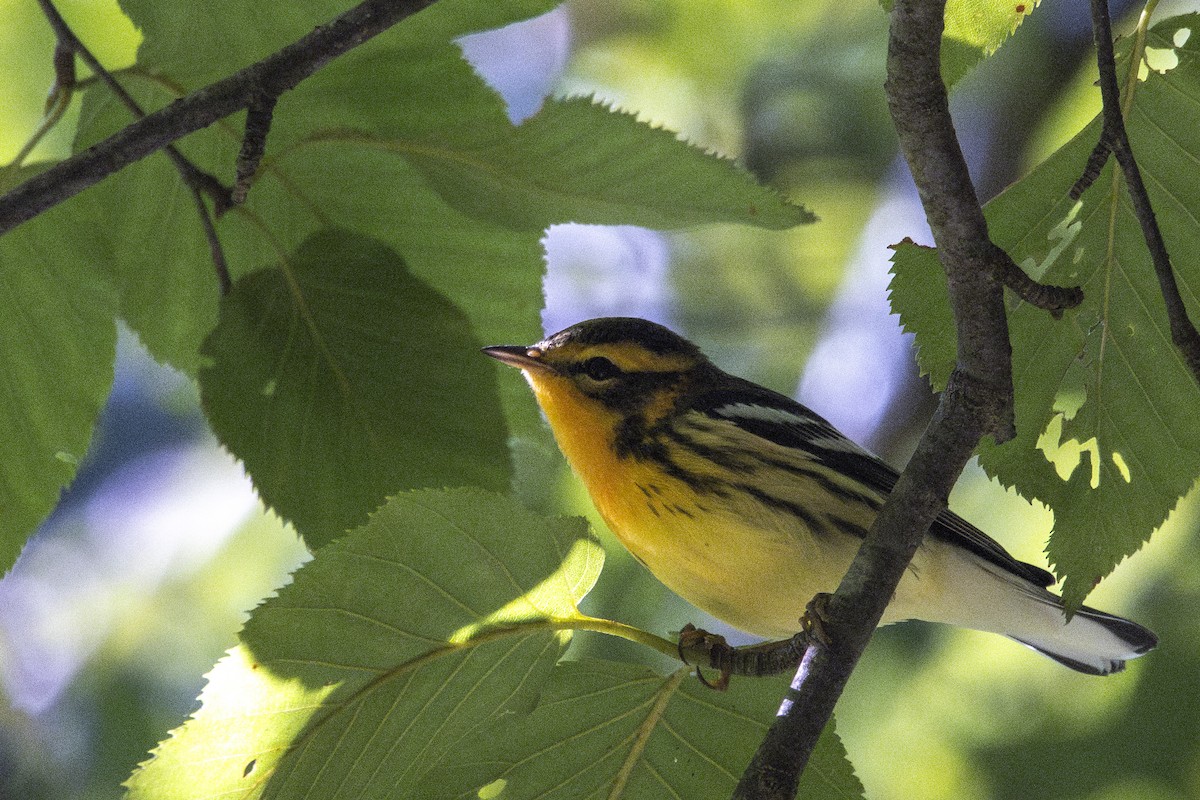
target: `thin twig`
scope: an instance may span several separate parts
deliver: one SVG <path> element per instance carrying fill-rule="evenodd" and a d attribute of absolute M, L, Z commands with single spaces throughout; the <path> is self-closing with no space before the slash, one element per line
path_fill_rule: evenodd
<path fill-rule="evenodd" d="M 86 150 L 34 176 L 0 198 L 0 235 L 93 185 L 109 175 L 191 133 L 249 106 L 262 91 L 275 95 L 283 94 L 336 58 L 431 4 L 436 0 L 367 0 L 270 56 L 150 114 Z"/>
<path fill-rule="evenodd" d="M 891 16 L 886 89 L 893 120 L 917 187 L 945 270 L 957 330 L 958 363 L 932 421 L 897 484 L 878 515 L 843 581 L 830 601 L 825 627 L 831 644 L 811 643 L 771 728 L 740 781 L 733 797 L 745 800 L 793 800 L 800 775 L 852 671 L 930 524 L 945 506 L 950 490 L 982 436 L 989 434 L 1002 441 L 1013 436 L 1011 355 L 1002 286 L 1011 281 L 996 264 L 998 258 L 954 131 L 939 67 L 945 0 L 895 0 Z"/>
<path fill-rule="evenodd" d="M 236 163 L 236 180 L 232 195 L 232 202 L 239 205 L 244 202 L 252 182 L 257 172 L 266 147 L 266 141 L 273 118 L 273 112 L 279 96 L 263 93 L 248 106 L 242 145 Z"/>
<path fill-rule="evenodd" d="M 108 70 L 103 66 L 86 45 L 77 37 L 53 4 L 52 0 L 37 0 L 55 33 L 62 48 L 68 49 L 79 56 L 130 112 L 137 119 L 143 119 L 147 114 L 140 104 Z M 198 191 L 210 193 L 218 207 L 228 206 L 228 192 L 214 176 L 201 170 L 190 162 L 172 145 L 168 145 L 165 149 L 180 170 L 183 178 Z"/>
<path fill-rule="evenodd" d="M 75 91 L 79 87 L 76 76 L 74 52 L 60 42 L 56 44 L 53 56 L 53 62 L 55 81 L 47 97 L 43 111 L 43 117 L 38 126 L 10 163 L 0 170 L 0 177 L 5 172 L 18 170 L 43 139 L 57 124 L 69 107 Z"/>
<path fill-rule="evenodd" d="M 220 292 L 225 295 L 231 290 L 232 283 L 226 259 L 210 212 L 202 197 L 204 192 L 213 198 L 215 214 L 219 215 L 230 206 L 229 191 L 212 175 L 198 168 L 173 145 L 167 145 L 165 151 L 193 196 L 212 258 Z M 142 107 L 101 63 L 73 31 L 50 0 L 37 0 L 55 33 L 58 43 L 56 50 L 56 71 L 58 71 L 59 54 L 66 51 L 78 55 L 126 107 L 136 119 L 143 119 L 146 115 Z"/>
<path fill-rule="evenodd" d="M 49 113 L 54 102 L 54 97 L 60 93 L 70 94 L 74 91 L 77 81 L 75 65 L 75 50 L 60 39 L 56 43 L 52 61 L 55 75 L 55 83 L 48 98 L 45 112 Z"/>
<path fill-rule="evenodd" d="M 1098 175 L 1109 153 L 1113 155 L 1124 176 L 1134 213 L 1139 222 L 1164 299 L 1172 341 L 1183 357 L 1195 380 L 1200 384 L 1200 334 L 1190 319 L 1180 293 L 1168 251 L 1128 136 L 1117 77 L 1110 15 L 1106 0 L 1091 0 L 1091 5 L 1102 101 L 1102 130 L 1099 141 L 1090 158 L 1083 175 L 1072 189 L 1072 198 L 1076 200 Z M 1137 62 L 1131 65 L 1131 76 L 1136 75 Z"/>
<path fill-rule="evenodd" d="M 1024 301 L 1051 314 L 1056 319 L 1061 318 L 1063 311 L 1077 306 L 1083 301 L 1084 295 L 1081 287 L 1061 287 L 1037 282 L 1018 266 L 1009 254 L 1001 248 L 993 245 L 991 258 L 992 268 L 1003 284 Z"/>

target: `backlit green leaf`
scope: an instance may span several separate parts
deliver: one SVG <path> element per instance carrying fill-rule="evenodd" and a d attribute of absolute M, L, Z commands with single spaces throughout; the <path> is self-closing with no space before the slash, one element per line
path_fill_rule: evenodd
<path fill-rule="evenodd" d="M 946 86 L 952 86 L 981 60 L 995 52 L 1034 9 L 1041 0 L 947 0 L 942 48 L 942 73 Z"/>
<path fill-rule="evenodd" d="M 290 584 L 254 612 L 241 635 L 241 643 L 212 670 L 197 713 L 162 744 L 128 782 L 130 800 L 319 797 L 329 800 L 406 797 L 427 771 L 473 747 L 495 719 L 528 713 L 568 637 L 562 622 L 578 615 L 574 608 L 598 576 L 603 554 L 582 520 L 539 518 L 505 498 L 476 490 L 414 492 L 395 497 L 362 528 L 319 551 Z"/>

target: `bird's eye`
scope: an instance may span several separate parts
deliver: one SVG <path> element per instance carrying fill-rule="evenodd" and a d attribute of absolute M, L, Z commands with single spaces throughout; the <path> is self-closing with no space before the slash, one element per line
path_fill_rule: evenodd
<path fill-rule="evenodd" d="M 581 371 L 594 381 L 606 381 L 620 374 L 621 370 L 610 360 L 604 357 L 597 356 L 588 359 L 583 362 L 581 366 Z"/>

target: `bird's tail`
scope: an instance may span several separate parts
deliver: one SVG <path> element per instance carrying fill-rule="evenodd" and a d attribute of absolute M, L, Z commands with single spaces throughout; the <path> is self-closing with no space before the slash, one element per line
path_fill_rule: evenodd
<path fill-rule="evenodd" d="M 928 616 L 919 609 L 907 616 L 1003 634 L 1079 672 L 1096 675 L 1106 675 L 1122 670 L 1127 660 L 1143 655 L 1156 646 L 1157 638 L 1153 632 L 1135 622 L 1088 607 L 1082 607 L 1067 620 L 1061 598 L 1025 577 L 978 558 L 964 558 L 947 561 L 948 574 L 944 586 L 956 587 Z"/>
<path fill-rule="evenodd" d="M 1049 625 L 1029 626 L 1029 631 L 1009 632 L 1010 637 L 1070 668 L 1087 674 L 1106 675 L 1123 670 L 1127 660 L 1143 655 L 1155 647 L 1158 640 L 1152 631 L 1130 620 L 1083 606 L 1066 623 L 1060 598 L 1044 590 L 1036 590 L 1045 597 L 1033 597 L 1042 606 Z"/>

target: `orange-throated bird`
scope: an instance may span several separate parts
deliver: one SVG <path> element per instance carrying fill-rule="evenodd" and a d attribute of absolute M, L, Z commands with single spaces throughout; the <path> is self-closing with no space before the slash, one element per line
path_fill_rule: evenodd
<path fill-rule="evenodd" d="M 844 436 L 821 417 L 790 398 L 719 370 L 690 342 L 658 324 L 635 318 L 602 318 L 579 323 L 530 346 L 485 347 L 484 353 L 524 372 L 562 450 L 616 537 L 666 586 L 701 609 L 739 629 L 765 638 L 794 635 L 810 599 L 836 588 L 899 473 Z M 913 618 L 1004 634 L 1080 672 L 1108 675 L 1157 645 L 1154 633 L 1131 621 L 1083 606 L 1067 623 L 1060 598 L 1045 588 L 1055 582 L 1050 572 L 1015 559 L 990 537 L 948 510 L 938 516 L 885 611 L 883 624 Z"/>

